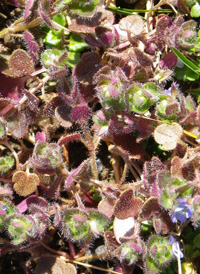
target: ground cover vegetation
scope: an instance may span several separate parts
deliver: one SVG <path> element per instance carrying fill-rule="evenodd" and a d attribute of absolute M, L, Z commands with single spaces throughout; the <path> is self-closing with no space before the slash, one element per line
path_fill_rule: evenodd
<path fill-rule="evenodd" d="M 123 1 L 81 0 L 1 0 L 0 9 L 0 272 L 21 274 L 66 273 L 74 274 L 83 273 L 140 273 L 146 274 L 199 273 L 200 265 L 200 145 L 200 83 L 200 33 L 199 28 L 200 0 Z"/>

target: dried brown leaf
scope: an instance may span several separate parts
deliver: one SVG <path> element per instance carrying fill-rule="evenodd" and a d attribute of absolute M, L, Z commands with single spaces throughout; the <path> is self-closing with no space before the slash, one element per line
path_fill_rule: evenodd
<path fill-rule="evenodd" d="M 12 178 L 12 180 L 14 183 L 14 189 L 18 195 L 25 197 L 36 191 L 37 185 L 39 185 L 40 181 L 39 177 L 35 174 L 34 173 L 28 174 L 26 172 L 22 171 L 19 171 L 15 172 Z"/>
<path fill-rule="evenodd" d="M 167 150 L 171 150 L 175 149 L 183 133 L 183 130 L 181 126 L 177 123 L 174 123 L 170 124 L 164 124 L 157 126 L 154 132 L 154 136 L 155 140 L 158 144 L 162 145 L 162 149 Z"/>
<path fill-rule="evenodd" d="M 137 35 L 141 34 L 144 28 L 144 20 L 138 15 L 129 15 L 120 20 L 120 21 L 119 25 L 121 30 L 124 30 L 128 32 L 131 32 L 132 35 Z"/>
<path fill-rule="evenodd" d="M 74 265 L 70 263 L 67 263 L 63 260 L 58 257 L 57 258 L 49 257 L 43 257 L 38 263 L 35 270 L 35 274 L 75 274 L 77 273 L 76 269 Z"/>

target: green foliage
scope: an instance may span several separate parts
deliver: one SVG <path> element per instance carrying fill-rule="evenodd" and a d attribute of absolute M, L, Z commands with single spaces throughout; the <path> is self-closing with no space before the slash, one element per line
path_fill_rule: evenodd
<path fill-rule="evenodd" d="M 104 231 L 105 229 L 108 225 L 108 218 L 102 214 L 97 211 L 89 211 L 90 221 L 90 226 L 92 233 L 96 236 L 101 235 Z"/>
<path fill-rule="evenodd" d="M 188 68 L 189 67 L 185 65 L 181 68 L 176 67 L 174 71 L 175 74 L 174 75 L 178 80 L 182 80 L 186 82 L 187 81 L 193 81 L 191 82 L 198 80 L 200 76 L 195 72 L 191 70 L 192 69 Z"/>
<path fill-rule="evenodd" d="M 147 249 L 148 247 L 148 255 L 153 259 L 155 264 L 159 267 L 166 266 L 172 260 L 173 256 L 172 251 L 172 247 L 169 241 L 169 238 L 167 237 L 161 237 L 154 235 L 152 236 L 151 236 L 148 242 Z"/>
<path fill-rule="evenodd" d="M 84 0 L 74 0 L 70 3 L 69 8 L 71 14 L 84 17 L 90 17 L 94 15 L 96 8 L 96 7 L 99 2 L 99 0 L 88 0 L 90 1 Z"/>
<path fill-rule="evenodd" d="M 57 49 L 48 49 L 44 51 L 41 56 L 41 60 L 43 64 L 46 68 L 50 68 L 56 66 L 54 67 L 59 67 L 64 68 L 67 62 L 67 56 L 66 51 L 61 50 Z"/>
<path fill-rule="evenodd" d="M 67 61 L 67 65 L 72 68 L 74 68 L 80 60 L 80 52 L 74 52 L 70 51 L 69 53 L 68 51 Z"/>
<path fill-rule="evenodd" d="M 0 203 L 0 231 L 4 229 L 5 227 L 5 219 L 9 216 L 13 214 L 18 212 L 17 208 L 9 201 L 7 200 L 1 200 Z"/>
<path fill-rule="evenodd" d="M 17 245 L 21 244 L 27 241 L 30 237 L 34 237 L 34 236 L 36 232 L 36 224 L 33 219 L 29 216 L 26 216 L 17 214 L 15 215 L 11 215 L 6 221 L 6 225 L 9 236 L 12 238 L 12 244 Z"/>
<path fill-rule="evenodd" d="M 198 74 L 200 74 L 199 68 L 200 70 L 199 66 L 195 65 L 195 63 L 191 61 L 187 58 L 177 49 L 173 47 L 171 47 L 171 49 L 182 62 L 190 69 L 194 72 Z"/>
<path fill-rule="evenodd" d="M 64 212 L 64 232 L 66 236 L 75 241 L 86 240 L 90 235 L 90 225 L 88 217 L 86 213 L 81 213 L 79 210 L 75 209 L 70 210 L 70 209 Z"/>
<path fill-rule="evenodd" d="M 50 47 L 55 47 L 59 49 L 61 49 L 63 47 L 64 31 L 62 28 L 58 31 L 51 29 L 50 29 L 46 35 L 43 40 L 46 45 Z M 53 17 L 53 21 L 60 25 L 64 27 L 66 24 L 65 16 L 64 15 L 60 13 Z M 66 36 L 66 32 L 65 30 L 65 34 Z"/>
<path fill-rule="evenodd" d="M 193 5 L 192 5 L 190 13 L 191 17 L 196 18 L 200 17 L 200 5 L 199 1 L 195 1 L 197 2 Z"/>
<path fill-rule="evenodd" d="M 7 172 L 13 167 L 15 162 L 13 158 L 14 157 L 6 156 L 4 157 L 0 157 L 0 173 L 2 174 Z"/>
<path fill-rule="evenodd" d="M 100 212 L 94 210 L 90 210 L 88 213 L 79 211 L 78 209 L 69 209 L 64 212 L 64 222 L 63 226 L 64 228 L 65 236 L 70 238 L 74 240 L 75 241 L 86 241 L 90 239 L 90 237 L 97 237 L 101 235 L 104 231 L 108 224 L 108 218 L 101 213 L 98 213 Z"/>
<path fill-rule="evenodd" d="M 57 10 L 61 10 L 69 5 L 73 0 L 63 0 L 59 1 L 61 0 L 56 0 L 54 4 L 54 6 L 56 9 Z"/>
<path fill-rule="evenodd" d="M 71 34 L 70 37 L 69 47 L 69 51 L 74 52 L 79 52 L 84 50 L 88 48 L 88 44 L 86 44 L 80 36 L 75 34 Z"/>
<path fill-rule="evenodd" d="M 46 143 L 42 143 L 38 142 L 34 149 L 34 151 L 33 160 L 34 164 L 38 165 L 38 167 L 42 166 L 47 167 L 52 167 L 52 168 L 56 167 L 61 164 L 62 160 L 62 157 L 60 152 L 60 148 L 57 144 L 51 143 L 50 144 Z"/>
<path fill-rule="evenodd" d="M 6 135 L 6 131 L 5 122 L 2 120 L 0 120 L 0 140 L 4 139 Z"/>

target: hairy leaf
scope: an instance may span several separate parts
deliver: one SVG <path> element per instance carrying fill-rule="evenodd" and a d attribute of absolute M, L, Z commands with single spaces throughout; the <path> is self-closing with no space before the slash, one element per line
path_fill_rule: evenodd
<path fill-rule="evenodd" d="M 22 77 L 28 75 L 29 75 L 34 72 L 34 65 L 32 60 L 29 55 L 25 51 L 21 49 L 16 49 L 12 54 L 9 61 L 9 67 L 11 75 L 11 76 L 16 77 Z"/>
<path fill-rule="evenodd" d="M 15 172 L 12 178 L 12 180 L 14 183 L 14 189 L 17 193 L 18 195 L 26 197 L 35 191 L 36 191 L 38 184 L 39 186 L 40 180 L 39 178 L 36 174 L 32 173 L 28 174 L 26 172 L 22 171 L 19 171 Z"/>

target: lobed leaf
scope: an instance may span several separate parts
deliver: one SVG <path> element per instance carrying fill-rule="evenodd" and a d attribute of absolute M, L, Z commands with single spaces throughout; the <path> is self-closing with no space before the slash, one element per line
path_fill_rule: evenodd
<path fill-rule="evenodd" d="M 20 171 L 18 171 L 13 174 L 12 180 L 14 183 L 14 189 L 18 195 L 26 197 L 27 196 L 36 191 L 38 184 L 39 186 L 40 181 L 39 177 L 35 174 L 33 173 L 27 174 L 26 172 Z"/>

